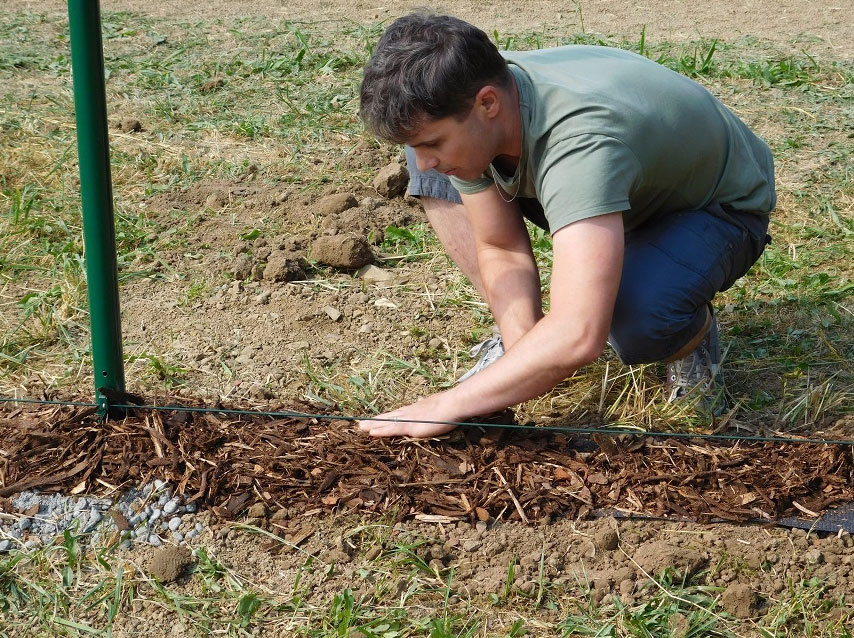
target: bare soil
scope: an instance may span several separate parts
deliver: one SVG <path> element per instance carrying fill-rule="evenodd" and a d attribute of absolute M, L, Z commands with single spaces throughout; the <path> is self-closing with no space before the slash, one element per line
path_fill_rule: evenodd
<path fill-rule="evenodd" d="M 217 181 L 157 196 L 148 209 L 166 225 L 192 224 L 192 232 L 183 237 L 178 250 L 160 252 L 161 262 L 152 266 L 165 275 L 163 280 L 146 279 L 127 284 L 122 293 L 122 317 L 128 350 L 169 352 L 170 359 L 182 367 L 185 395 L 221 398 L 299 400 L 305 393 L 305 359 L 316 366 L 348 361 L 394 342 L 404 348 L 401 354 L 425 347 L 437 335 L 456 346 L 461 343 L 466 326 L 436 318 L 423 323 L 424 335 L 412 336 L 407 330 L 417 314 L 430 315 L 432 299 L 416 290 L 425 286 L 430 293 L 441 288 L 428 263 L 415 263 L 399 268 L 385 266 L 386 282 L 366 283 L 355 270 L 375 260 L 387 226 L 404 227 L 426 220 L 418 201 L 404 197 L 384 198 L 372 188 L 357 184 L 310 196 L 279 187 L 243 182 Z M 285 259 L 301 260 L 302 272 L 283 274 L 275 264 Z M 187 298 L 194 281 L 204 281 L 209 289 L 197 298 Z M 336 266 L 333 270 L 310 271 L 307 259 Z M 335 285 L 317 286 L 300 282 L 331 278 Z M 181 272 L 182 279 L 170 277 L 171 272 Z M 383 155 L 372 163 L 387 162 Z M 361 248 L 354 252 L 354 238 Z"/>
<path fill-rule="evenodd" d="M 851 596 L 854 591 L 854 544 L 849 537 L 819 537 L 806 531 L 756 526 L 732 526 L 606 519 L 587 521 L 564 520 L 535 528 L 513 521 L 482 532 L 469 523 L 391 525 L 383 541 L 366 534 L 324 533 L 322 529 L 357 529 L 358 518 L 329 519 L 314 517 L 279 520 L 270 528 L 287 539 L 302 539 L 297 550 L 284 546 L 264 551 L 258 537 L 224 525 L 202 534 L 198 541 L 209 553 L 244 581 L 284 597 L 298 590 L 306 603 L 326 607 L 334 594 L 351 587 L 356 601 L 395 604 L 415 580 L 439 587 L 452 569 L 457 594 L 450 599 L 451 611 L 464 612 L 469 600 L 508 596 L 518 604 L 538 595 L 539 582 L 547 582 L 552 594 L 588 598 L 603 604 L 616 597 L 628 605 L 653 597 L 657 592 L 649 577 L 668 569 L 676 576 L 701 569 L 708 573 L 699 582 L 718 589 L 724 610 L 738 618 L 759 618 L 786 595 L 787 582 L 815 578 L 827 585 L 826 597 Z M 161 613 L 156 604 L 141 603 L 137 618 L 125 617 L 114 629 L 115 636 L 133 636 L 146 629 L 153 635 L 193 635 L 186 626 L 178 632 L 173 628 L 180 619 Z M 401 545 L 419 542 L 413 552 L 436 573 L 390 578 L 383 568 Z M 536 623 L 554 623 L 562 619 L 558 611 L 543 609 L 529 616 L 529 635 L 555 635 L 547 631 L 536 631 Z M 129 554 L 128 559 L 147 568 L 153 562 L 158 550 L 142 547 Z M 197 584 L 187 574 L 169 587 L 189 596 L 202 594 Z M 497 617 L 513 618 L 512 607 L 494 609 Z M 315 557 L 313 570 L 303 569 L 308 555 Z M 507 575 L 512 563 L 515 574 L 508 586 Z"/>

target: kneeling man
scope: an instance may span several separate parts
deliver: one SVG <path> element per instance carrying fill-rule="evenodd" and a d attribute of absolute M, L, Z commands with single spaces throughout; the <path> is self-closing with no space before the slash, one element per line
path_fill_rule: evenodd
<path fill-rule="evenodd" d="M 360 114 L 368 129 L 383 138 L 405 144 L 411 177 L 410 193 L 421 198 L 430 222 L 444 247 L 489 304 L 499 331 L 479 348 L 480 362 L 452 388 L 377 417 L 359 424 L 371 436 L 436 436 L 454 428 L 430 421 L 457 421 L 494 412 L 543 394 L 600 355 L 607 341 L 625 364 L 668 361 L 669 400 L 692 399 L 712 414 L 723 408 L 717 324 L 710 300 L 745 274 L 765 248 L 769 215 L 776 203 L 772 156 L 766 144 L 702 86 L 642 56 L 608 47 L 574 45 L 526 52 L 500 52 L 483 31 L 454 17 L 417 12 L 394 21 L 383 34 L 363 74 Z M 552 234 L 553 252 L 549 313 L 543 314 L 538 273 L 525 223 L 526 218 Z"/>

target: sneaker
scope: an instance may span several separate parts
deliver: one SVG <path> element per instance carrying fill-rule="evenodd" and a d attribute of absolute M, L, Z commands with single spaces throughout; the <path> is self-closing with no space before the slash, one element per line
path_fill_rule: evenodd
<path fill-rule="evenodd" d="M 474 346 L 468 353 L 471 358 L 478 358 L 477 362 L 471 369 L 466 372 L 458 379 L 457 383 L 463 382 L 478 372 L 489 366 L 505 353 L 503 343 L 500 333 L 496 331 L 493 336 Z"/>
<path fill-rule="evenodd" d="M 683 359 L 668 363 L 667 370 L 668 402 L 693 401 L 704 414 L 719 416 L 726 410 L 726 404 L 721 366 L 722 357 L 719 342 L 717 321 L 713 312 L 709 330 L 703 340 L 695 350 Z"/>

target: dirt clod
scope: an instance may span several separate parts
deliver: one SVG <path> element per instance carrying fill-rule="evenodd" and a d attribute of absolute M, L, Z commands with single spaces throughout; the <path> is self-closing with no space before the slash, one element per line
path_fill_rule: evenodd
<path fill-rule="evenodd" d="M 606 528 L 599 531 L 594 538 L 594 543 L 599 550 L 612 551 L 618 547 L 619 542 L 619 538 L 615 530 L 608 528 Z"/>
<path fill-rule="evenodd" d="M 340 235 L 318 237 L 313 243 L 311 254 L 314 259 L 324 264 L 339 268 L 350 268 L 357 269 L 369 264 L 375 259 L 368 242 L 361 236 L 356 234 L 342 234 Z"/>
<path fill-rule="evenodd" d="M 141 123 L 138 119 L 130 118 L 124 118 L 118 125 L 119 130 L 126 132 L 140 132 L 144 130 Z"/>
<path fill-rule="evenodd" d="M 225 83 L 222 78 L 214 78 L 202 84 L 199 88 L 200 92 L 205 93 L 209 93 L 219 88 L 223 87 Z"/>
<path fill-rule="evenodd" d="M 365 557 L 365 561 L 371 561 L 379 557 L 382 552 L 382 548 L 378 545 L 374 545 L 366 552 Z"/>
<path fill-rule="evenodd" d="M 335 215 L 357 206 L 358 202 L 354 194 L 350 193 L 337 193 L 321 198 L 316 205 L 316 210 L 318 214 L 324 217 Z"/>
<path fill-rule="evenodd" d="M 185 568 L 192 563 L 192 554 L 189 548 L 182 546 L 178 546 L 166 545 L 159 549 L 153 557 L 150 568 L 150 572 L 156 579 L 162 583 L 168 583 L 176 580 Z"/>
<path fill-rule="evenodd" d="M 301 256 L 295 253 L 277 250 L 270 253 L 263 271 L 263 279 L 276 282 L 299 281 L 306 279 L 306 271 L 309 267 L 308 262 Z"/>
<path fill-rule="evenodd" d="M 648 575 L 654 576 L 669 568 L 673 569 L 680 577 L 689 577 L 698 571 L 702 565 L 704 560 L 700 553 L 688 547 L 672 545 L 666 542 L 657 542 L 644 544 L 635 552 L 634 560 Z"/>
<path fill-rule="evenodd" d="M 377 192 L 390 199 L 403 194 L 407 187 L 409 175 L 407 168 L 398 163 L 391 163 L 380 170 L 375 177 L 372 183 Z"/>
<path fill-rule="evenodd" d="M 671 635 L 675 638 L 682 638 L 688 635 L 688 632 L 690 625 L 688 617 L 680 613 L 675 613 L 668 620 L 668 625 L 671 631 Z"/>
<path fill-rule="evenodd" d="M 244 253 L 240 253 L 235 259 L 232 265 L 231 272 L 235 280 L 246 280 L 251 276 L 253 268 L 253 262 L 250 256 Z"/>
<path fill-rule="evenodd" d="M 284 508 L 281 508 L 274 512 L 271 517 L 271 521 L 276 522 L 282 522 L 287 520 L 290 518 L 290 514 L 288 510 Z"/>
<path fill-rule="evenodd" d="M 721 599 L 721 603 L 725 610 L 737 618 L 743 619 L 751 617 L 755 612 L 759 603 L 759 599 L 757 595 L 749 585 L 737 583 L 728 586 L 722 595 Z"/>
<path fill-rule="evenodd" d="M 266 507 L 263 503 L 259 502 L 252 505 L 248 510 L 247 515 L 249 518 L 262 519 L 266 517 L 267 512 Z"/>

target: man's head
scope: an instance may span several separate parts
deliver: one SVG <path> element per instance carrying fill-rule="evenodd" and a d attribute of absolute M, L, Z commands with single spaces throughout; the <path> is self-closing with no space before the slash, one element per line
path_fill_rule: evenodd
<path fill-rule="evenodd" d="M 420 11 L 397 19 L 386 29 L 365 69 L 361 90 L 360 114 L 367 128 L 378 136 L 397 142 L 408 141 L 425 120 L 437 120 L 450 117 L 462 120 L 469 113 L 480 90 L 489 84 L 507 88 L 511 82 L 511 75 L 504 59 L 485 33 L 472 25 L 457 18 Z"/>

